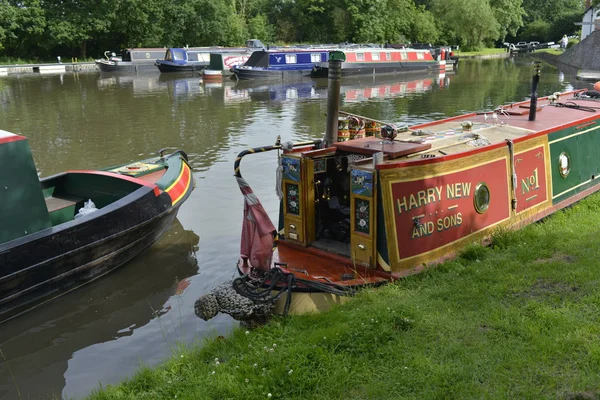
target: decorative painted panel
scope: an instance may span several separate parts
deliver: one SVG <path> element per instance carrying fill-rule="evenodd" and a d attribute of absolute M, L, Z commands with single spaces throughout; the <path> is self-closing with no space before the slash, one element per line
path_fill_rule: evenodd
<path fill-rule="evenodd" d="M 523 211 L 535 205 L 545 202 L 547 199 L 547 189 L 544 147 L 540 146 L 521 153 L 515 154 L 514 160 L 517 177 L 516 197 L 517 201 L 517 212 Z"/>
<path fill-rule="evenodd" d="M 356 198 L 355 201 L 355 231 L 361 233 L 368 235 L 370 234 L 370 202 L 367 200 Z"/>
<path fill-rule="evenodd" d="M 294 184 L 289 184 L 289 182 L 286 186 L 286 202 L 287 212 L 291 214 L 298 215 L 300 214 L 299 189 L 298 185 Z"/>
<path fill-rule="evenodd" d="M 401 259 L 407 258 L 428 252 L 509 218 L 510 214 L 509 183 L 506 177 L 508 161 L 505 157 L 484 164 L 422 179 L 390 182 L 393 205 L 395 214 L 394 219 L 395 237 Z M 476 186 L 485 181 L 488 191 L 482 199 L 486 202 L 489 198 L 489 203 L 477 210 L 474 195 Z M 486 182 L 484 179 L 494 177 Z"/>
<path fill-rule="evenodd" d="M 322 158 L 318 159 L 314 159 L 314 174 L 326 172 L 326 160 L 325 158 Z"/>
<path fill-rule="evenodd" d="M 351 170 L 351 189 L 353 194 L 368 197 L 373 197 L 373 173 L 365 171 L 356 169 Z"/>
<path fill-rule="evenodd" d="M 296 158 L 286 157 L 282 157 L 283 177 L 285 179 L 291 180 L 296 182 L 300 182 L 300 159 Z"/>

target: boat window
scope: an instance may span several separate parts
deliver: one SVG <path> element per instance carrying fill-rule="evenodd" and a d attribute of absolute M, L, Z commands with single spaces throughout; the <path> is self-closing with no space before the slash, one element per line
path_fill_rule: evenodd
<path fill-rule="evenodd" d="M 182 50 L 178 49 L 168 49 L 165 58 L 165 60 L 170 61 L 176 61 L 185 60 L 184 52 Z"/>
<path fill-rule="evenodd" d="M 365 60 L 364 53 L 356 53 L 356 57 L 357 61 L 363 61 Z"/>
<path fill-rule="evenodd" d="M 286 64 L 293 64 L 297 62 L 297 58 L 296 54 L 286 54 L 285 58 Z"/>
<path fill-rule="evenodd" d="M 312 63 L 316 63 L 321 62 L 321 54 L 319 53 L 311 53 L 311 61 Z"/>
<path fill-rule="evenodd" d="M 407 60 L 408 58 L 407 53 L 405 52 L 400 52 L 401 60 Z"/>
<path fill-rule="evenodd" d="M 420 52 L 418 52 L 417 55 L 417 59 L 420 59 L 421 60 L 425 58 L 424 55 L 424 53 Z"/>
<path fill-rule="evenodd" d="M 380 59 L 380 55 L 377 51 L 377 53 L 371 53 L 372 59 L 372 60 L 377 61 L 381 60 Z"/>
<path fill-rule="evenodd" d="M 390 52 L 386 52 L 386 60 L 390 60 L 392 59 L 391 54 Z"/>
<path fill-rule="evenodd" d="M 488 187 L 485 182 L 479 182 L 475 188 L 474 199 L 474 206 L 476 210 L 480 215 L 486 212 L 489 206 L 490 200 L 490 192 Z"/>

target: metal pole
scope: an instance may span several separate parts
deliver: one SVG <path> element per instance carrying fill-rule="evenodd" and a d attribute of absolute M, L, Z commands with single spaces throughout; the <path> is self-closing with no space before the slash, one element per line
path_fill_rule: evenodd
<path fill-rule="evenodd" d="M 330 146 L 337 141 L 338 129 L 338 121 L 340 101 L 341 71 L 342 62 L 345 62 L 345 54 L 340 51 L 330 51 L 329 56 L 328 81 L 328 93 L 327 116 L 325 142 L 325 146 Z"/>
<path fill-rule="evenodd" d="M 540 75 L 540 62 L 536 61 L 534 64 L 534 73 L 532 83 L 532 89 L 530 105 L 529 114 L 529 121 L 535 121 L 536 117 L 537 105 L 537 89 L 539 81 Z"/>

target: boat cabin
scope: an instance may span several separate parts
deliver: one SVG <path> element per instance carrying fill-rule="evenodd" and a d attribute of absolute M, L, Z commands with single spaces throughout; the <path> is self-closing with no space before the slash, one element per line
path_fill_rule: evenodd
<path fill-rule="evenodd" d="M 142 62 L 153 63 L 157 59 L 159 59 L 163 57 L 165 53 L 165 48 L 131 48 L 123 51 L 121 60 L 125 62 Z"/>
<path fill-rule="evenodd" d="M 360 118 L 340 118 L 337 143 L 322 149 L 302 145 L 285 151 L 281 158 L 283 195 L 281 203 L 279 229 L 280 240 L 306 248 L 314 248 L 349 259 L 353 264 L 390 272 L 397 276 L 413 273 L 425 264 L 439 260 L 501 226 L 510 227 L 534 221 L 597 190 L 600 162 L 593 162 L 599 145 L 593 134 L 598 130 L 598 108 L 581 93 L 574 92 L 542 98 L 537 106 L 537 120 L 529 102 L 515 103 L 487 113 L 470 114 L 403 129 L 385 140 L 384 127 L 377 127 L 373 121 L 359 122 Z"/>
<path fill-rule="evenodd" d="M 206 50 L 197 50 L 181 48 L 168 48 L 165 53 L 164 58 L 165 61 L 169 61 L 176 64 L 185 64 L 191 62 L 198 62 L 208 64 L 210 60 L 210 52 Z"/>
<path fill-rule="evenodd" d="M 320 49 L 316 50 L 304 49 L 299 51 L 289 50 L 284 51 L 270 50 L 260 50 L 253 52 L 249 59 L 244 63 L 243 67 L 278 69 L 283 69 L 288 70 L 312 68 L 316 63 L 325 62 L 328 60 L 328 51 Z"/>

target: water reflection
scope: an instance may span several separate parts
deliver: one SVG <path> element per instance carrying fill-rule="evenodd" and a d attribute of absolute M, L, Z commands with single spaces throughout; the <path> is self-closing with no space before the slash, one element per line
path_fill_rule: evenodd
<path fill-rule="evenodd" d="M 366 100 L 385 99 L 405 96 L 409 94 L 422 93 L 432 90 L 433 87 L 442 88 L 448 87 L 454 72 L 443 73 L 423 73 L 414 75 L 400 76 L 346 77 L 342 80 L 341 89 L 341 99 L 343 103 L 361 102 Z M 272 83 L 265 83 L 260 81 L 242 80 L 232 86 L 230 81 L 209 83 L 217 87 L 225 86 L 225 103 L 246 101 L 273 102 L 301 99 L 306 100 L 318 100 L 327 98 L 327 80 L 318 80 L 306 78 L 291 81 Z"/>
<path fill-rule="evenodd" d="M 200 237 L 186 229 L 176 219 L 173 227 L 148 251 L 111 275 L 110 280 L 91 283 L 84 288 L 62 297 L 26 315 L 2 326 L 3 340 L 0 346 L 9 364 L 12 373 L 16 375 L 21 395 L 27 398 L 31 396 L 50 395 L 45 391 L 49 386 L 61 391 L 57 381 L 68 385 L 70 380 L 76 380 L 79 386 L 87 379 L 87 387 L 96 385 L 99 369 L 119 368 L 122 363 L 118 352 L 111 354 L 105 345 L 112 341 L 122 343 L 139 329 L 158 319 L 172 318 L 177 312 L 178 303 L 188 283 L 186 279 L 199 271 L 196 256 Z M 82 364 L 80 351 L 94 344 L 102 344 L 102 356 L 87 358 Z M 16 388 L 1 382 L 0 397 L 17 398 Z M 8 366 L 4 363 L 0 367 L 0 376 L 8 375 Z M 65 395 L 85 395 L 75 385 L 74 392 Z M 27 382 L 17 377 L 28 376 Z M 72 358 L 68 360 L 63 356 L 71 354 Z M 160 335 L 160 330 L 154 327 L 155 333 Z"/>

